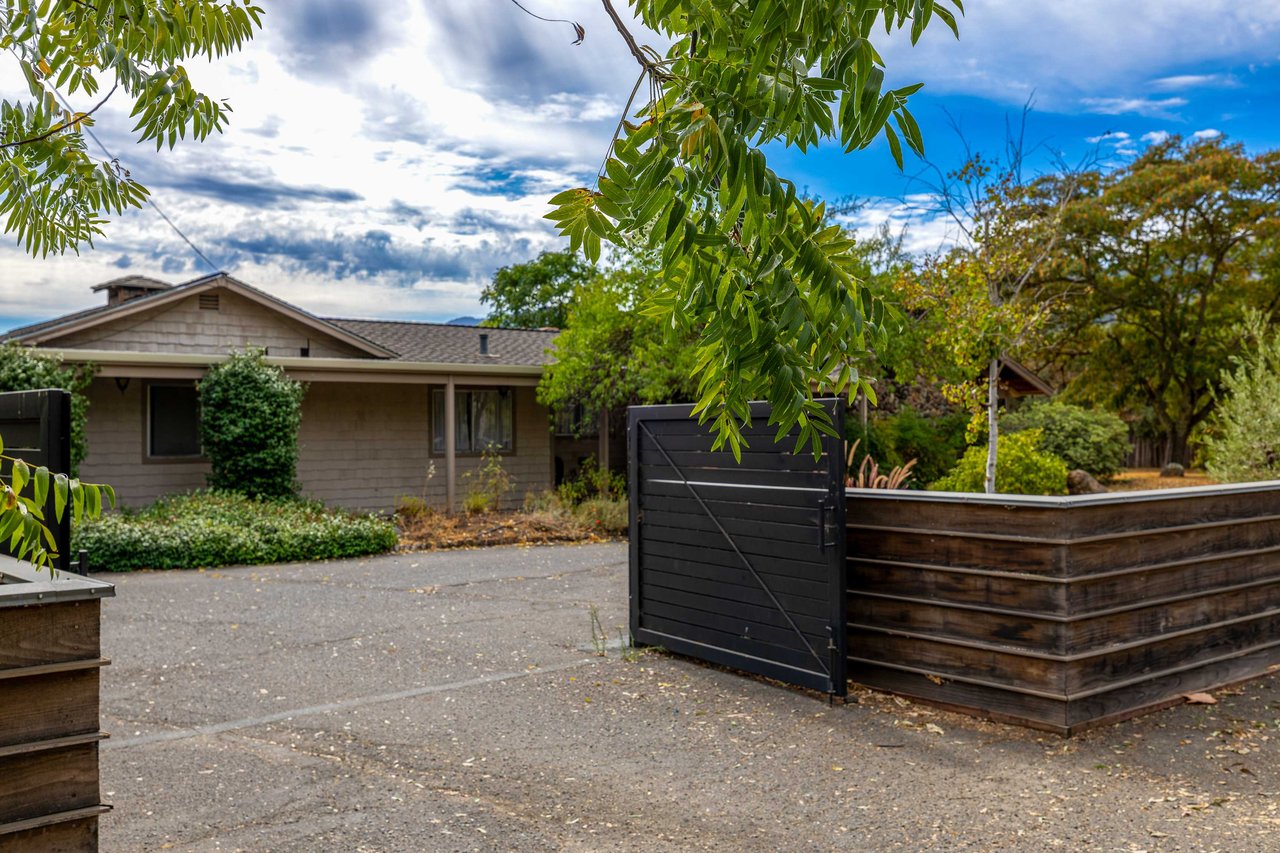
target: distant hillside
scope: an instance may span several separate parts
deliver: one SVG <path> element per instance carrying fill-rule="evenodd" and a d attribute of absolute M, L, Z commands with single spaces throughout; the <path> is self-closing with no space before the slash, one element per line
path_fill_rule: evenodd
<path fill-rule="evenodd" d="M 464 316 L 448 320 L 447 324 L 451 325 L 470 326 L 479 326 L 483 318 L 479 318 L 470 316 Z"/>

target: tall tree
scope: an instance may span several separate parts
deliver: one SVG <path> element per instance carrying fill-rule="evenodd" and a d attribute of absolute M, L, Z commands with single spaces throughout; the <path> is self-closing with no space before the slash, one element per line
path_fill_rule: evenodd
<path fill-rule="evenodd" d="M 1050 286 L 1055 267 L 1052 261 L 1064 238 L 1066 211 L 1092 173 L 1067 166 L 1059 156 L 1057 171 L 1028 180 L 1023 179 L 1022 138 L 1010 138 L 1003 163 L 972 154 L 961 167 L 946 174 L 933 190 L 940 207 L 960 232 L 960 244 L 900 279 L 904 303 L 928 329 L 925 349 L 933 373 L 944 381 L 943 391 L 949 400 L 975 413 L 975 434 L 986 433 L 985 492 L 997 492 L 999 379 L 1001 362 L 1036 339 L 1058 300 L 1070 294 L 1062 285 Z"/>
<path fill-rule="evenodd" d="M 717 432 L 716 444 L 740 451 L 742 423 L 750 422 L 749 400 L 762 397 L 773 404 L 772 420 L 783 430 L 799 425 L 802 439 L 818 451 L 821 431 L 834 431 L 814 392 L 844 390 L 851 380 L 872 393 L 853 367 L 882 333 L 883 305 L 854 274 L 854 242 L 828 220 L 824 207 L 801 198 L 794 184 L 769 169 L 763 149 L 773 143 L 807 150 L 827 139 L 852 152 L 884 134 L 894 158 L 901 164 L 902 142 L 922 154 L 924 141 L 905 104 L 920 84 L 885 90 L 883 61 L 871 41 L 877 30 L 908 29 L 913 44 L 934 19 L 955 30 L 959 0 L 759 0 L 753 3 L 726 3 L 715 0 L 631 0 L 642 23 L 671 42 L 664 54 L 639 43 L 609 0 L 601 0 L 640 69 L 633 94 L 594 185 L 558 193 L 548 216 L 592 260 L 606 241 L 625 248 L 643 246 L 661 253 L 661 276 L 649 301 L 666 324 L 696 337 L 693 353 L 698 415 Z"/>
<path fill-rule="evenodd" d="M 543 252 L 535 260 L 500 268 L 494 275 L 493 280 L 482 292 L 480 301 L 492 308 L 481 325 L 527 328 L 564 328 L 567 323 L 569 306 L 576 288 L 594 277 L 597 269 L 591 264 L 585 263 L 577 253 L 566 250 L 555 252 Z"/>
<path fill-rule="evenodd" d="M 1231 356 L 1240 350 L 1244 315 L 1251 308 L 1272 316 L 1280 305 L 1280 150 L 1248 156 L 1241 145 L 1221 140 L 1185 141 L 1175 137 L 1149 148 L 1129 166 L 1096 179 L 1090 191 L 1073 204 L 1068 219 L 1073 238 L 1061 260 L 1064 278 L 1087 284 L 1087 298 L 1067 302 L 1057 329 L 1057 355 L 1077 374 L 1070 385 L 1071 395 L 1132 411 L 1148 410 L 1165 442 L 1165 462 L 1191 463 L 1191 436 L 1214 409 L 1214 395 Z"/>
<path fill-rule="evenodd" d="M 4 217 L 4 233 L 13 235 L 32 256 L 69 251 L 101 234 L 105 216 L 140 206 L 149 194 L 116 160 L 102 160 L 89 154 L 84 136 L 97 111 L 113 97 L 129 100 L 137 140 L 171 148 L 189 133 L 197 141 L 224 127 L 230 107 L 196 89 L 183 63 L 190 60 L 212 60 L 240 48 L 260 25 L 262 10 L 247 0 L 142 0 L 90 2 L 83 0 L 7 0 L 0 8 L 0 44 L 15 61 L 29 93 L 25 98 L 0 100 L 0 217 Z"/>
<path fill-rule="evenodd" d="M 567 327 L 554 341 L 554 360 L 547 367 L 538 388 L 539 401 L 556 412 L 580 405 L 588 414 L 617 411 L 631 405 L 689 401 L 697 388 L 692 376 L 693 361 L 692 334 L 671 335 L 659 315 L 641 310 L 659 278 L 654 259 L 635 258 L 602 273 L 578 289 L 568 309 Z"/>

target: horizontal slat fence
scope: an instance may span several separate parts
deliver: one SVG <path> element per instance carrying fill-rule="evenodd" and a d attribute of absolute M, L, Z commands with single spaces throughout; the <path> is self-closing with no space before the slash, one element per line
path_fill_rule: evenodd
<path fill-rule="evenodd" d="M 1263 674 L 1280 662 L 1280 482 L 1065 498 L 1038 498 L 849 490 L 847 498 L 850 678 L 862 684 L 1067 734 L 1180 700 L 1180 696 Z"/>

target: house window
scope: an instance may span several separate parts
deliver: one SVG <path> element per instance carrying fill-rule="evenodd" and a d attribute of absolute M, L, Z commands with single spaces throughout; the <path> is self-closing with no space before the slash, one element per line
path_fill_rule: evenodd
<path fill-rule="evenodd" d="M 455 423 L 456 451 L 460 454 L 478 454 L 488 450 L 511 452 L 514 448 L 514 393 L 512 389 L 505 388 L 457 390 L 455 394 Z M 438 454 L 445 453 L 445 389 L 433 389 L 431 401 L 432 413 L 432 452 Z"/>
<path fill-rule="evenodd" d="M 148 388 L 148 411 L 147 415 L 148 435 L 148 456 L 152 458 L 196 457 L 201 456 L 199 403 L 195 384 L 150 384 Z"/>
<path fill-rule="evenodd" d="M 586 410 L 581 403 L 557 411 L 555 426 L 555 435 L 559 437 L 588 438 L 598 437 L 598 416 Z"/>

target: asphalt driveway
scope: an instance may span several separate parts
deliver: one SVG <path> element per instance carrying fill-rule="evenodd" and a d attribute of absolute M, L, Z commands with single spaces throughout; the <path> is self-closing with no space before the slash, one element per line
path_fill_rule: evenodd
<path fill-rule="evenodd" d="M 1217 706 L 1189 705 L 1068 740 L 974 720 L 858 690 L 851 705 L 832 707 L 814 695 L 662 654 L 594 653 L 593 621 L 616 643 L 627 612 L 625 545 L 605 544 L 443 552 L 313 564 L 110 576 L 119 596 L 104 603 L 104 728 L 113 733 L 102 752 L 103 791 L 116 810 L 101 821 L 103 851 L 802 850 L 899 851 L 1280 851 L 1280 686 L 1274 676 L 1221 695 Z"/>

